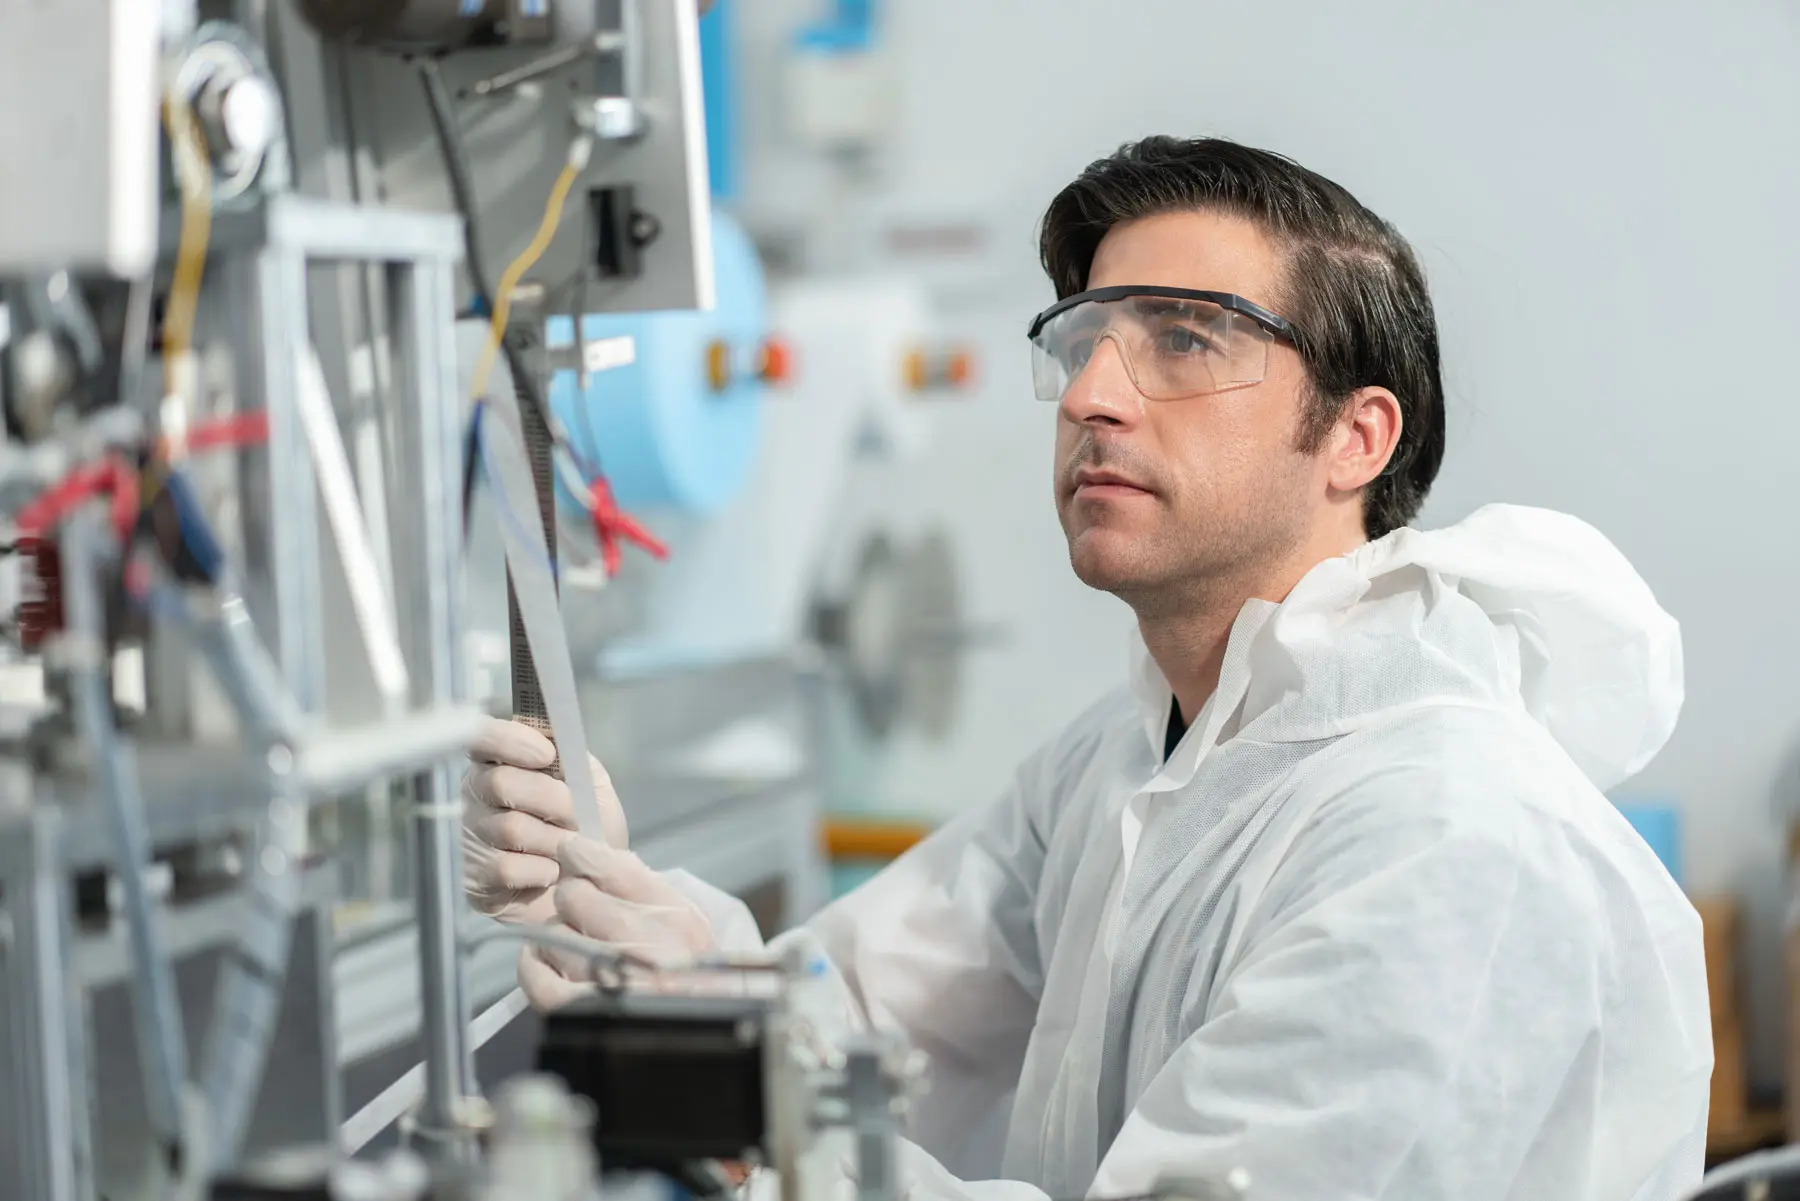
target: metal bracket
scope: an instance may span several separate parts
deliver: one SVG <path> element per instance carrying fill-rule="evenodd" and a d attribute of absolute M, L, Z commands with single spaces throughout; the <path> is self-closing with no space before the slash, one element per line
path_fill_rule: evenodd
<path fill-rule="evenodd" d="M 897 1034 L 880 1033 L 857 1036 L 841 1046 L 841 1060 L 834 1054 L 830 1067 L 840 1067 L 838 1081 L 820 1090 L 816 1125 L 846 1127 L 854 1133 L 856 1147 L 858 1201 L 897 1201 L 900 1195 L 898 1144 L 911 1099 L 921 1089 L 925 1064 L 924 1055 L 908 1046 Z"/>
<path fill-rule="evenodd" d="M 637 59 L 634 0 L 622 0 L 620 28 L 601 31 L 590 37 L 552 51 L 513 68 L 479 80 L 458 90 L 461 99 L 496 98 L 586 60 L 617 57 L 620 65 L 621 90 L 616 94 L 584 95 L 573 102 L 572 116 L 576 125 L 603 141 L 626 142 L 641 136 L 646 127 Z"/>

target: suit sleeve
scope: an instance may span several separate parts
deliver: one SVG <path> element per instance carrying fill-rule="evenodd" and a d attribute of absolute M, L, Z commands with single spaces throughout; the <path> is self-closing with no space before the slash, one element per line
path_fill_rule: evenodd
<path fill-rule="evenodd" d="M 1018 1079 L 1042 987 L 1035 910 L 1045 851 L 1040 824 L 1035 815 L 1039 772 L 1034 761 L 1021 768 L 1013 784 L 999 799 L 944 825 L 864 885 L 820 911 L 808 924 L 775 940 L 775 949 L 805 946 L 822 965 L 828 1001 L 814 1021 L 824 1027 L 896 1029 L 929 1058 L 929 1101 L 916 1107 L 910 1124 L 918 1144 L 942 1155 L 952 1154 Z M 742 903 L 684 874 L 676 884 L 708 914 L 723 950 L 745 950 L 760 943 Z"/>
<path fill-rule="evenodd" d="M 919 1144 L 945 1154 L 962 1144 L 971 1129 L 1017 1081 L 1042 987 L 1035 905 L 1044 861 L 1044 842 L 1026 795 L 1033 773 L 1023 770 L 1013 786 L 993 804 L 948 823 L 866 884 L 824 910 L 805 928 L 827 958 L 855 1023 L 900 1031 L 929 1059 L 929 1101 L 917 1107 L 912 1125 Z"/>

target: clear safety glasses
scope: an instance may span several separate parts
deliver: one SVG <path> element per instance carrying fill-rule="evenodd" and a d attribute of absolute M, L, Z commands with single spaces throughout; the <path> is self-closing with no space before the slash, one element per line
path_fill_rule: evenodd
<path fill-rule="evenodd" d="M 1035 393 L 1039 400 L 1058 402 L 1094 355 L 1103 339 L 1112 339 L 1133 385 L 1149 400 L 1179 400 L 1257 384 L 1266 377 L 1270 344 L 1277 339 L 1292 341 L 1292 326 L 1287 320 L 1240 296 L 1218 292 L 1126 285 L 1089 290 L 1066 298 L 1037 316 L 1030 329 Z"/>

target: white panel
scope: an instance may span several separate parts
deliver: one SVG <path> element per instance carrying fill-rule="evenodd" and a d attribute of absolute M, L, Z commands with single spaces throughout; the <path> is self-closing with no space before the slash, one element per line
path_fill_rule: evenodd
<path fill-rule="evenodd" d="M 0 271 L 24 271 L 71 267 L 135 276 L 148 268 L 155 250 L 157 210 L 157 135 L 156 74 L 159 5 L 148 0 L 57 0 L 53 3 L 0 0 Z"/>

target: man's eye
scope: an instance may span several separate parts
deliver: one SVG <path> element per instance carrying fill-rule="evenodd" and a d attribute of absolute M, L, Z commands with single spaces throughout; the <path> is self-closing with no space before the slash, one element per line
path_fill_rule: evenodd
<path fill-rule="evenodd" d="M 1171 326 L 1165 328 L 1156 335 L 1155 346 L 1159 352 L 1176 355 L 1202 354 L 1213 348 L 1211 342 L 1194 331 L 1180 326 Z"/>

